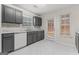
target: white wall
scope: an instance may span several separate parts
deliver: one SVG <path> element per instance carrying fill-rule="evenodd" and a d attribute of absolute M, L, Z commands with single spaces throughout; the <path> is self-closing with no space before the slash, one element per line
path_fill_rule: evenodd
<path fill-rule="evenodd" d="M 1 4 L 0 6 L 0 53 L 1 51 Z"/>
<path fill-rule="evenodd" d="M 53 19 L 54 17 L 55 25 L 55 31 L 56 37 L 54 38 L 57 38 L 52 40 L 61 41 L 59 42 L 64 43 L 70 46 L 75 46 L 75 38 L 74 40 L 75 36 L 75 32 L 78 32 L 79 30 L 79 6 L 76 5 L 76 6 L 69 7 L 56 11 L 43 15 L 42 14 L 43 22 L 43 27 L 45 31 L 45 39 L 47 39 L 48 38 L 47 33 L 47 21 Z M 61 20 L 60 22 L 60 16 L 65 14 L 70 14 L 70 35 L 71 33 L 70 38 L 64 38 L 60 37 L 60 24 Z"/>

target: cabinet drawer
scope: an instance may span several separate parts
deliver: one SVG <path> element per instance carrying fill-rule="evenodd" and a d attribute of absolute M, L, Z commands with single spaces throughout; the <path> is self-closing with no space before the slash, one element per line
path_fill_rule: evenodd
<path fill-rule="evenodd" d="M 1 35 L 3 36 L 1 37 L 6 38 L 11 37 L 15 34 L 13 33 L 6 33 Z"/>

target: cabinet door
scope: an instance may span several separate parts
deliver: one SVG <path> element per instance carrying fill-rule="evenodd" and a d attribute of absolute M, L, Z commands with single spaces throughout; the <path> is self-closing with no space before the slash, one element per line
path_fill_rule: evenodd
<path fill-rule="evenodd" d="M 38 26 L 40 26 L 40 18 L 38 16 Z"/>
<path fill-rule="evenodd" d="M 33 24 L 34 26 L 38 26 L 38 17 L 33 17 Z"/>
<path fill-rule="evenodd" d="M 36 31 L 36 35 L 35 33 L 36 37 L 36 42 L 39 41 L 39 31 Z"/>
<path fill-rule="evenodd" d="M 44 38 L 44 31 L 38 31 L 38 41 L 41 40 L 45 39 Z"/>
<path fill-rule="evenodd" d="M 39 40 L 42 40 L 42 35 L 40 30 L 38 36 L 39 34 L 38 38 L 39 36 Z"/>
<path fill-rule="evenodd" d="M 41 25 L 42 27 L 42 18 L 39 17 L 39 23 L 38 21 L 40 27 Z"/>
<path fill-rule="evenodd" d="M 10 33 L 11 34 L 2 34 L 2 50 L 3 54 L 5 52 L 9 53 L 8 52 L 14 51 L 14 34 Z M 8 35 L 8 36 L 7 37 L 7 35 Z"/>
<path fill-rule="evenodd" d="M 43 41 L 44 38 L 44 31 L 41 31 L 41 37 Z"/>
<path fill-rule="evenodd" d="M 15 49 L 18 49 L 24 46 L 26 46 L 27 42 L 26 37 L 26 33 L 16 33 L 15 36 L 15 42 L 14 46 L 15 44 Z"/>
<path fill-rule="evenodd" d="M 37 36 L 37 31 L 34 31 L 33 34 L 33 43 L 37 42 L 38 36 L 37 38 L 38 34 Z"/>
<path fill-rule="evenodd" d="M 33 32 L 27 32 L 27 45 L 29 45 L 33 43 L 33 34 L 34 36 Z"/>
<path fill-rule="evenodd" d="M 22 12 L 18 10 L 16 10 L 16 23 L 21 24 L 22 24 L 23 21 L 22 20 L 23 16 L 22 18 Z"/>
<path fill-rule="evenodd" d="M 2 22 L 4 23 L 8 22 L 6 23 L 15 23 L 15 9 L 7 6 L 2 5 L 2 12 L 3 10 L 2 15 Z"/>

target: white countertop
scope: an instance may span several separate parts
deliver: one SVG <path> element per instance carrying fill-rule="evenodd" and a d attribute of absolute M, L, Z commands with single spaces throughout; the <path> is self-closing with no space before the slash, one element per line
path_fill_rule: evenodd
<path fill-rule="evenodd" d="M 24 32 L 22 33 L 26 32 L 35 31 L 40 31 L 44 29 L 38 30 L 27 30 L 24 28 L 2 28 L 1 34 L 2 33 L 19 33 Z"/>
<path fill-rule="evenodd" d="M 2 28 L 1 34 L 2 33 L 14 33 L 23 32 L 27 32 L 25 30 L 27 29 L 19 28 Z"/>

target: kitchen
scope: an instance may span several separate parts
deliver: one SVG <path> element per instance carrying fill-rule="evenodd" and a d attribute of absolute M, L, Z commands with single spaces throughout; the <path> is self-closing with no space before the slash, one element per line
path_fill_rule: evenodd
<path fill-rule="evenodd" d="M 27 49 L 23 52 L 27 51 L 25 54 L 78 54 L 78 46 L 77 48 L 76 50 L 75 40 L 75 36 L 76 32 L 78 32 L 79 27 L 77 25 L 79 24 L 78 21 L 78 14 L 79 16 L 78 12 L 79 8 L 78 10 L 78 5 L 72 5 L 74 4 L 68 5 L 64 4 L 64 5 L 59 4 L 61 5 L 54 4 L 56 5 L 50 4 L 35 4 L 37 5 L 29 4 L 1 4 L 0 7 L 0 36 L 1 40 L 0 38 L 0 49 L 1 55 L 5 55 L 13 53 L 13 54 L 17 54 L 16 52 L 20 51 L 21 50 L 22 50 L 21 53 L 22 53 L 23 49 Z M 31 47 L 31 46 L 35 44 L 34 48 Z M 50 20 L 55 20 L 53 21 L 49 22 L 49 19 Z M 28 49 L 26 48 L 30 47 L 32 48 Z M 29 51 L 28 50 L 29 50 L 33 52 L 28 52 Z M 54 22 L 54 24 L 50 24 L 52 23 Z M 50 34 L 49 36 L 48 38 L 48 34 Z M 62 36 L 65 35 L 67 36 Z M 63 20 L 64 18 L 64 22 Z M 48 25 L 48 21 L 49 23 Z M 51 30 L 50 28 L 51 26 Z M 54 33 L 54 37 L 53 35 Z M 33 51 L 31 50 L 35 50 Z M 45 7 L 46 6 L 48 7 Z M 28 10 L 29 9 L 31 10 Z M 66 24 L 63 24 L 64 23 Z M 65 51 L 66 50 L 68 51 Z"/>

